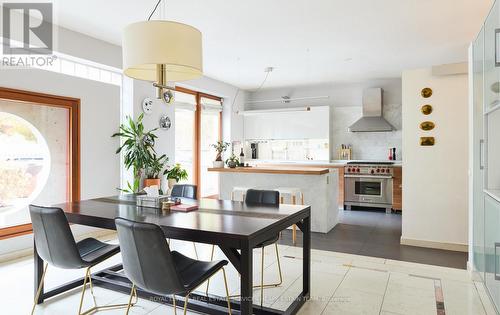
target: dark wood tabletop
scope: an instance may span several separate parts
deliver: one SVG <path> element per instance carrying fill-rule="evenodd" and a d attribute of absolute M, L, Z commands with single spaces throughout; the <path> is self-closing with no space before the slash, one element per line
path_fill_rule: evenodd
<path fill-rule="evenodd" d="M 239 202 L 226 200 L 204 199 L 198 200 L 182 199 L 183 203 L 198 205 L 199 209 L 191 212 L 180 212 L 176 211 L 164 212 L 160 209 L 141 207 L 136 206 L 135 195 L 121 195 L 54 205 L 63 209 L 71 223 L 110 229 L 115 229 L 114 219 L 120 217 L 136 221 L 153 223 L 162 227 L 167 237 L 175 238 L 176 232 L 189 230 L 199 232 L 190 234 L 193 241 L 214 244 L 214 239 L 208 235 L 236 239 L 248 239 L 261 234 L 264 230 L 272 228 L 285 221 L 292 222 L 294 217 L 302 217 L 310 211 L 309 206 L 299 205 L 289 205 L 283 204 L 278 207 L 272 206 L 254 206 Z"/>
<path fill-rule="evenodd" d="M 252 205 L 247 203 L 226 200 L 204 199 L 200 200 L 182 199 L 183 203 L 198 205 L 198 209 L 190 212 L 165 212 L 160 209 L 141 207 L 136 206 L 136 195 L 122 195 L 71 202 L 55 205 L 63 210 L 70 223 L 115 230 L 115 218 L 120 217 L 135 221 L 153 223 L 161 227 L 167 238 L 217 245 L 240 274 L 240 301 L 231 300 L 233 314 L 249 315 L 254 314 L 272 315 L 279 314 L 295 314 L 310 296 L 310 241 L 311 211 L 310 206 L 281 204 L 277 206 Z M 268 241 L 295 223 L 303 233 L 302 243 L 303 250 L 302 291 L 284 311 L 261 307 L 253 308 L 253 249 L 264 241 Z M 118 272 L 123 269 L 120 264 L 90 275 L 94 282 L 106 288 L 122 292 L 130 292 L 131 284 L 124 274 Z M 203 295 L 192 293 L 191 299 L 195 298 L 189 305 L 189 309 L 208 314 L 227 314 L 226 300 L 218 298 L 214 299 Z M 77 279 L 46 292 L 42 291 L 37 303 L 42 303 L 45 299 L 65 292 L 83 284 L 84 279 Z M 39 286 L 44 263 L 38 254 L 35 246 L 34 256 L 35 260 L 35 289 Z M 144 298 L 161 298 L 152 293 L 137 288 L 140 296 Z M 168 298 L 162 302 L 172 305 L 172 298 Z"/>

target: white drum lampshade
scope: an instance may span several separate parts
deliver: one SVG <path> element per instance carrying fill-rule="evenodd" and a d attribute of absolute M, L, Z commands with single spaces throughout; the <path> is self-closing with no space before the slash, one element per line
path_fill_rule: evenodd
<path fill-rule="evenodd" d="M 135 79 L 149 81 L 158 81 L 158 65 L 165 65 L 161 68 L 166 72 L 160 76 L 169 81 L 181 81 L 193 79 L 199 77 L 203 74 L 202 65 L 202 36 L 199 30 L 191 26 L 177 22 L 160 20 L 154 20 L 134 23 L 127 26 L 124 31 L 122 44 L 123 50 L 123 64 L 124 74 Z M 162 85 L 167 82 L 161 82 Z"/>

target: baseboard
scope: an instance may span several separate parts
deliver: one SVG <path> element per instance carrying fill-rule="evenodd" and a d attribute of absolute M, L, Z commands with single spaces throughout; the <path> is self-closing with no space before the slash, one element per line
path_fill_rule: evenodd
<path fill-rule="evenodd" d="M 0 255 L 0 263 L 5 263 L 14 260 L 34 255 L 33 254 L 33 247 L 29 247 L 21 250 L 14 251 Z M 93 237 L 99 239 L 103 241 L 107 239 L 112 238 L 116 235 L 115 231 L 106 230 L 97 230 L 91 233 L 87 233 L 80 235 L 74 237 L 78 241 L 88 237 Z"/>
<path fill-rule="evenodd" d="M 401 237 L 400 244 L 404 245 L 429 248 L 446 250 L 462 252 L 468 252 L 468 244 L 452 243 L 440 242 L 424 240 L 416 239 L 412 239 Z"/>

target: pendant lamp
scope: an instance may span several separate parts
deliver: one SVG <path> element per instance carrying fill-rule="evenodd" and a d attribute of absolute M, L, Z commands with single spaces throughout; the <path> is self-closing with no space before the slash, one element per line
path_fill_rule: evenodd
<path fill-rule="evenodd" d="M 161 99 L 164 93 L 174 88 L 167 86 L 167 82 L 175 82 L 189 80 L 202 76 L 203 72 L 202 51 L 202 33 L 197 29 L 189 25 L 172 21 L 162 20 L 150 20 L 154 10 L 147 21 L 132 23 L 125 28 L 122 41 L 123 57 L 123 70 L 125 75 L 133 79 L 151 81 L 158 90 L 157 97 Z M 157 4 L 156 8 L 161 0 Z"/>

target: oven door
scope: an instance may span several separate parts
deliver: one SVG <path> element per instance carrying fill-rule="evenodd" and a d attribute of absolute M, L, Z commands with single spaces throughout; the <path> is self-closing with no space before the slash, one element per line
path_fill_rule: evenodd
<path fill-rule="evenodd" d="M 388 205 L 392 204 L 392 176 L 373 176 L 351 175 L 345 175 L 345 201 L 352 203 L 362 203 L 375 204 Z"/>

